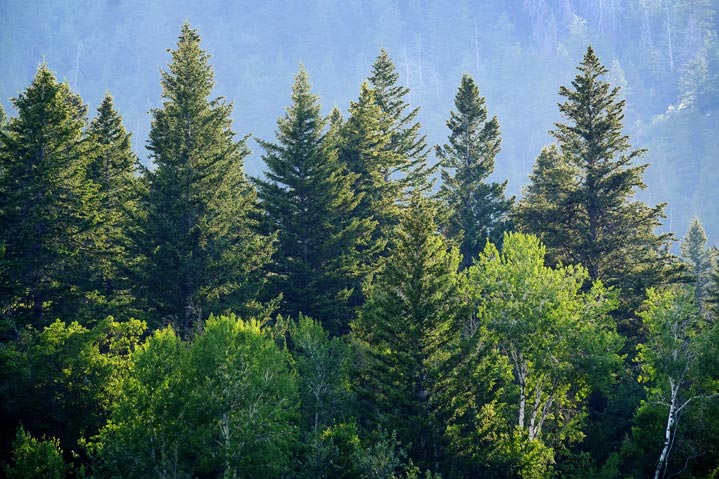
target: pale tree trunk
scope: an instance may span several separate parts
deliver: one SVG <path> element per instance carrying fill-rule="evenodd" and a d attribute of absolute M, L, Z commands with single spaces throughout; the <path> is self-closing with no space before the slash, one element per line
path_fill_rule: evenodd
<path fill-rule="evenodd" d="M 677 400 L 679 388 L 679 383 L 675 383 L 673 379 L 669 377 L 671 395 L 670 402 L 670 407 L 666 423 L 664 444 L 655 472 L 654 479 L 659 479 L 667 461 L 674 431 L 676 421 L 677 407 Z"/>

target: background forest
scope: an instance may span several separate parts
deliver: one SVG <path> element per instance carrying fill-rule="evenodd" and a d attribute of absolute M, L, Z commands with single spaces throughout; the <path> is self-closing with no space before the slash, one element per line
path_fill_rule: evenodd
<path fill-rule="evenodd" d="M 502 126 L 503 146 L 497 160 L 497 178 L 508 178 L 508 193 L 520 196 L 538 150 L 552 140 L 546 133 L 558 119 L 556 86 L 567 83 L 590 42 L 609 70 L 612 83 L 621 86 L 627 101 L 625 128 L 636 146 L 649 148 L 646 160 L 652 165 L 644 178 L 650 187 L 641 196 L 650 203 L 668 202 L 666 228 L 683 237 L 694 214 L 702 219 L 712 242 L 719 236 L 716 196 L 717 100 L 719 62 L 717 58 L 718 4 L 713 0 L 508 0 L 452 1 L 432 0 L 332 2 L 323 0 L 246 2 L 226 1 L 199 2 L 81 1 L 7 0 L 0 3 L 0 100 L 9 112 L 9 100 L 30 82 L 39 63 L 44 61 L 95 109 L 107 90 L 111 91 L 135 140 L 132 147 L 145 163 L 149 157 L 144 147 L 151 123 L 147 111 L 160 105 L 157 72 L 166 63 L 165 50 L 176 40 L 177 26 L 187 19 L 199 28 L 217 74 L 217 93 L 235 102 L 233 115 L 238 133 L 265 139 L 273 137 L 274 119 L 282 109 L 299 61 L 311 74 L 326 114 L 334 106 L 344 109 L 354 97 L 353 89 L 365 78 L 380 46 L 388 50 L 397 66 L 401 84 L 412 89 L 407 102 L 422 108 L 418 117 L 431 145 L 444 142 L 446 116 L 462 73 L 472 74 Z M 262 171 L 261 151 L 252 140 L 246 170 L 255 176 Z"/>
<path fill-rule="evenodd" d="M 616 478 L 716 477 L 719 473 L 719 252 L 709 242 L 702 220 L 716 227 L 711 203 L 719 63 L 714 5 L 709 2 L 599 2 L 453 4 L 319 3 L 186 7 L 200 22 L 164 26 L 161 2 L 140 10 L 127 3 L 87 3 L 85 16 L 41 4 L 1 4 L 8 65 L 1 78 L 19 83 L 0 112 L 0 466 L 6 477 L 329 478 Z M 74 46 L 39 47 L 34 35 L 46 25 L 48 37 L 66 34 Z M 69 62 L 68 81 L 58 80 L 51 53 Z M 27 70 L 28 49 L 39 48 L 48 60 Z M 158 65 L 147 92 L 137 85 Z M 687 232 L 677 239 L 675 221 L 687 222 Z M 141 39 L 163 40 L 156 53 Z M 88 67 L 99 56 L 104 67 Z M 238 31 L 234 17 L 248 25 Z"/>

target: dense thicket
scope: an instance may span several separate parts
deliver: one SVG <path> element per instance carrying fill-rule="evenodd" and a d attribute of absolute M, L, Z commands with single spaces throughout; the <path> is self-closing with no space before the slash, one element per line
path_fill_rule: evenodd
<path fill-rule="evenodd" d="M 667 236 L 655 232 L 663 206 L 649 207 L 634 197 L 645 169 L 622 129 L 624 102 L 590 47 L 570 88 L 561 87 L 563 123 L 553 132 L 558 143 L 541 150 L 528 191 L 513 213 L 524 232 L 512 232 L 504 183 L 490 180 L 502 134 L 471 76 L 463 75 L 449 120 L 449 143 L 437 149 L 444 169 L 438 195 L 430 191 L 429 149 L 394 64 L 382 49 L 344 120 L 338 107 L 325 119 L 303 68 L 296 75 L 289 108 L 277 122 L 275 141 L 261 141 L 267 172 L 253 183 L 244 176 L 245 139 L 237 141 L 230 122 L 231 103 L 212 98 L 213 73 L 197 32 L 185 23 L 162 81 L 163 106 L 151 112 L 152 169 L 138 166 L 126 129 L 108 94 L 90 123 L 82 100 L 42 65 L 31 85 L 14 100 L 18 115 L 0 121 L 0 462 L 7 477 L 328 478 L 376 479 L 499 478 L 713 477 L 719 473 L 719 362 L 718 271 L 716 257 L 697 218 L 681 246 L 681 261 L 667 254 Z M 697 80 L 693 99 L 704 102 L 708 86 Z"/>

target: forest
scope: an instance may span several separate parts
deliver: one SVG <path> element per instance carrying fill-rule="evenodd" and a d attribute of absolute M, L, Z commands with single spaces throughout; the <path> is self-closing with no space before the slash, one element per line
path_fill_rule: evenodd
<path fill-rule="evenodd" d="M 249 137 L 233 129 L 233 103 L 216 94 L 215 74 L 197 29 L 185 22 L 160 74 L 161 102 L 152 110 L 147 142 L 150 163 L 139 160 L 114 99 L 108 92 L 92 114 L 81 96 L 42 63 L 29 84 L 11 100 L 15 113 L 0 113 L 0 462 L 7 478 L 524 478 L 719 478 L 719 251 L 711 246 L 698 216 L 681 239 L 661 228 L 667 204 L 643 201 L 647 153 L 625 133 L 626 98 L 593 47 L 586 45 L 571 77 L 556 86 L 560 102 L 550 144 L 537 149 L 529 183 L 519 198 L 507 192 L 508 181 L 495 180 L 495 161 L 502 148 L 502 126 L 470 73 L 459 76 L 441 145 L 429 144 L 390 50 L 380 49 L 349 107 L 324 113 L 305 66 L 299 66 L 271 139 L 260 139 L 263 174 L 248 175 Z"/>

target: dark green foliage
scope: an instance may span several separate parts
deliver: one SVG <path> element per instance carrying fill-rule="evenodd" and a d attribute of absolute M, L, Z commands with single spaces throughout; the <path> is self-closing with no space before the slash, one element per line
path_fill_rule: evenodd
<path fill-rule="evenodd" d="M 98 109 L 97 115 L 90 123 L 87 134 L 90 160 L 87 167 L 87 175 L 98 187 L 99 198 L 97 212 L 100 218 L 91 238 L 94 244 L 92 285 L 104 302 L 96 307 L 94 313 L 97 318 L 111 314 L 124 318 L 138 315 L 139 311 L 134 308 L 133 280 L 139 279 L 131 273 L 138 268 L 138 251 L 133 241 L 137 236 L 138 203 L 140 198 L 142 185 L 137 177 L 137 159 L 132 151 L 130 135 L 124 128 L 121 117 L 115 110 L 112 97 L 107 93 Z"/>
<path fill-rule="evenodd" d="M 153 121 L 148 145 L 155 168 L 145 172 L 149 190 L 142 208 L 146 210 L 144 247 L 148 260 L 144 294 L 156 323 L 169 321 L 177 324 L 180 330 L 187 331 L 210 313 L 230 309 L 241 310 L 254 300 L 262 284 L 261 269 L 272 253 L 271 238 L 254 233 L 255 226 L 251 217 L 255 209 L 255 192 L 244 176 L 243 159 L 248 153 L 244 140 L 236 142 L 230 119 L 231 106 L 221 98 L 209 100 L 214 83 L 209 57 L 201 48 L 198 33 L 185 23 L 168 69 L 162 75 L 163 107 L 153 111 Z"/>
<path fill-rule="evenodd" d="M 68 470 L 67 466 L 63 460 L 62 453 L 58 440 L 53 438 L 38 440 L 34 438 L 20 426 L 17 432 L 16 438 L 12 446 L 12 459 L 11 464 L 4 465 L 4 471 L 8 479 L 64 479 Z"/>
<path fill-rule="evenodd" d="M 451 112 L 447 125 L 450 130 L 449 143 L 437 148 L 437 154 L 442 162 L 442 184 L 439 195 L 446 204 L 448 217 L 444 228 L 448 237 L 458 242 L 462 256 L 462 268 L 469 267 L 488 241 L 499 244 L 503 233 L 508 227 L 507 218 L 513 200 L 504 198 L 507 181 L 502 183 L 488 182 L 488 176 L 494 172 L 495 158 L 499 152 L 501 141 L 497 117 L 488 118 L 485 99 L 479 95 L 479 90 L 471 76 L 464 74 L 455 97 L 456 112 Z"/>
<path fill-rule="evenodd" d="M 59 316 L 76 317 L 88 300 L 84 295 L 86 291 L 87 264 L 83 264 L 84 255 L 92 251 L 90 237 L 97 218 L 97 187 L 86 177 L 87 147 L 81 132 L 86 123 L 86 108 L 81 99 L 71 91 L 66 83 L 58 83 L 50 70 L 44 65 L 39 68 L 31 85 L 13 101 L 18 113 L 0 133 L 0 226 L 0 244 L 4 253 L 0 260 L 0 303 L 2 322 L 0 334 L 16 336 L 26 324 L 41 328 Z"/>
<path fill-rule="evenodd" d="M 354 215 L 363 220 L 376 221 L 376 226 L 372 238 L 373 242 L 368 247 L 369 257 L 379 252 L 383 252 L 387 245 L 388 238 L 399 217 L 399 202 L 402 197 L 403 186 L 393 175 L 397 173 L 402 161 L 401 156 L 390 148 L 391 136 L 389 132 L 392 120 L 376 103 L 375 91 L 363 82 L 358 100 L 350 103 L 349 112 L 350 116 L 341 127 L 339 145 L 339 159 L 355 177 L 353 189 L 361 199 Z"/>
<path fill-rule="evenodd" d="M 410 94 L 410 89 L 399 84 L 399 75 L 394 64 L 386 50 L 382 48 L 372 67 L 372 72 L 368 79 L 371 87 L 374 91 L 374 101 L 390 121 L 385 127 L 390 139 L 385 148 L 394 153 L 397 163 L 390 168 L 390 175 L 402 184 L 406 194 L 414 190 L 426 191 L 431 186 L 430 177 L 436 168 L 429 168 L 427 162 L 429 151 L 425 136 L 420 136 L 421 125 L 416 121 L 420 108 L 410 108 L 406 98 Z"/>
<path fill-rule="evenodd" d="M 326 138 L 323 133 L 326 121 L 321 117 L 318 98 L 311 93 L 307 73 L 301 68 L 293 85 L 292 104 L 284 117 L 278 120 L 277 143 L 260 142 L 266 152 L 263 158 L 268 168 L 265 179 L 256 179 L 260 203 L 264 211 L 263 226 L 268 232 L 277 232 L 277 248 L 268 269 L 270 273 L 269 291 L 271 296 L 282 295 L 281 312 L 296 318 L 300 312 L 319 320 L 334 334 L 346 332 L 353 313 L 350 303 L 352 292 L 362 273 L 360 250 L 365 248 L 375 224 L 368 217 L 360 218 L 354 213 L 362 197 L 353 193 L 352 187 L 358 176 L 349 173 L 344 165 L 338 161 L 335 142 L 340 119 L 335 115 Z"/>
<path fill-rule="evenodd" d="M 456 340 L 457 315 L 462 314 L 461 280 L 457 272 L 459 264 L 459 252 L 450 249 L 447 243 L 437 232 L 435 220 L 436 212 L 429 200 L 421 198 L 417 192 L 412 198 L 394 234 L 395 244 L 389 256 L 375 276 L 366 285 L 367 301 L 353 327 L 354 334 L 364 348 L 364 358 L 357 373 L 356 386 L 366 424 L 380 424 L 385 430 L 396 430 L 398 439 L 407 447 L 411 458 L 423 465 L 436 467 L 441 451 L 441 428 L 435 419 L 437 383 L 445 371 L 446 351 Z"/>
<path fill-rule="evenodd" d="M 634 165 L 645 151 L 630 148 L 629 139 L 622 131 L 624 100 L 619 99 L 619 90 L 600 78 L 607 73 L 590 46 L 578 68 L 579 73 L 572 82 L 572 88 L 561 87 L 559 94 L 567 99 L 558 107 L 568 123 L 557 123 L 552 135 L 557 139 L 559 149 L 545 151 L 535 166 L 533 181 L 516 212 L 518 226 L 523 230 L 537 234 L 546 243 L 551 261 L 586 266 L 591 280 L 600 279 L 608 285 L 620 288 L 623 304 L 622 313 L 626 318 L 637 307 L 646 288 L 666 281 L 671 267 L 671 258 L 666 250 L 672 235 L 654 233 L 663 215 L 663 204 L 651 208 L 633 197 L 643 187 L 642 176 L 648 165 Z M 637 335 L 636 325 L 629 325 L 629 336 Z"/>

